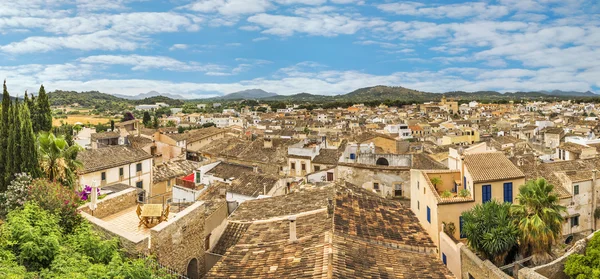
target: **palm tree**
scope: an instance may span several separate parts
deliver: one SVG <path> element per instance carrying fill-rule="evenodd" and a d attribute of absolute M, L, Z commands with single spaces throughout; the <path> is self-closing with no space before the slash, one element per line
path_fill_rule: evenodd
<path fill-rule="evenodd" d="M 517 225 L 521 231 L 520 242 L 520 246 L 524 253 L 533 255 L 533 261 L 537 264 L 546 262 L 552 259 L 551 248 L 554 243 L 558 242 L 561 235 L 561 230 L 563 219 L 561 213 L 566 211 L 565 207 L 559 205 L 559 200 L 557 195 L 552 193 L 554 186 L 542 178 L 538 178 L 540 179 L 527 181 L 526 184 L 520 187 L 517 197 L 518 203 L 511 206 L 511 213 L 516 219 Z"/>
<path fill-rule="evenodd" d="M 441 184 L 442 182 L 441 178 L 438 177 L 434 177 L 430 179 L 431 183 L 433 184 L 436 189 L 437 189 L 437 185 Z"/>
<path fill-rule="evenodd" d="M 38 146 L 40 161 L 40 167 L 50 181 L 57 181 L 67 186 L 74 187 L 76 176 L 75 171 L 82 166 L 81 162 L 76 160 L 77 153 L 82 149 L 77 145 L 69 146 L 69 145 L 63 136 L 56 137 L 55 134 L 44 132 L 39 134 L 38 139 Z"/>
<path fill-rule="evenodd" d="M 510 214 L 510 204 L 506 203 L 500 203 L 494 199 L 485 203 L 476 205 L 471 209 L 462 213 L 462 218 L 463 222 L 462 233 L 466 236 L 468 245 L 477 251 L 487 259 L 491 260 L 497 265 L 503 265 L 506 256 L 511 249 L 517 244 L 519 232 L 513 219 Z"/>

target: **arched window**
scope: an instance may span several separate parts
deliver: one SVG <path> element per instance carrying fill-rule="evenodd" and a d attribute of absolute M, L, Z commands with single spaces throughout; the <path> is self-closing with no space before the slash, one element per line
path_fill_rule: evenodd
<path fill-rule="evenodd" d="M 191 279 L 197 279 L 199 278 L 198 269 L 198 262 L 196 258 L 193 258 L 189 263 L 187 269 L 187 277 L 189 277 Z"/>
<path fill-rule="evenodd" d="M 377 158 L 376 165 L 389 166 L 389 163 L 387 159 L 382 157 L 378 159 Z"/>

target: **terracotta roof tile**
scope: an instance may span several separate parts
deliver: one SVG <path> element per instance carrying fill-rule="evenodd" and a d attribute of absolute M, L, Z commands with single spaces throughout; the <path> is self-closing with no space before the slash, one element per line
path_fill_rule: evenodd
<path fill-rule="evenodd" d="M 77 158 L 83 165 L 83 169 L 79 171 L 83 174 L 115 167 L 137 162 L 152 158 L 152 156 L 141 149 L 137 149 L 127 146 L 109 146 L 103 148 L 86 150 L 79 152 Z"/>
<path fill-rule="evenodd" d="M 482 182 L 502 180 L 520 178 L 525 176 L 522 171 L 518 168 L 501 152 L 492 152 L 488 153 L 481 153 L 465 155 L 464 163 L 472 177 L 474 182 Z"/>

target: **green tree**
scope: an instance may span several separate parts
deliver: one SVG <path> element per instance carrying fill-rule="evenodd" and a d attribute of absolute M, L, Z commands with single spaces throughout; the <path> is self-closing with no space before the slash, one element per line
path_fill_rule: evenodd
<path fill-rule="evenodd" d="M 166 127 L 175 127 L 176 125 L 176 123 L 174 121 L 170 120 L 166 123 Z"/>
<path fill-rule="evenodd" d="M 77 169 L 83 165 L 77 159 L 76 161 L 77 153 L 82 149 L 77 145 L 69 146 L 66 140 L 61 136 L 57 137 L 53 134 L 44 132 L 38 136 L 38 143 L 41 169 L 47 178 L 52 181 L 57 181 L 64 185 L 69 186 L 72 188 L 75 186 L 76 174 Z"/>
<path fill-rule="evenodd" d="M 554 187 L 542 178 L 538 178 L 540 179 L 527 181 L 526 184 L 519 188 L 519 193 L 516 198 L 519 204 L 513 204 L 511 208 L 511 213 L 516 219 L 517 225 L 521 232 L 520 241 L 520 247 L 525 254 L 532 255 L 534 263 L 543 263 L 552 259 L 551 252 L 552 245 L 558 242 L 561 235 L 562 224 L 563 220 L 561 213 L 566 211 L 566 208 L 560 205 L 558 196 L 552 192 Z"/>
<path fill-rule="evenodd" d="M 159 127 L 159 124 L 157 116 L 155 115 L 153 118 L 153 120 L 152 127 L 156 129 Z"/>
<path fill-rule="evenodd" d="M 115 124 L 114 120 L 110 120 L 110 125 L 111 131 L 114 131 L 115 129 Z"/>
<path fill-rule="evenodd" d="M 495 199 L 485 203 L 476 205 L 470 210 L 462 213 L 463 226 L 462 233 L 466 236 L 468 245 L 472 248 L 481 253 L 485 258 L 489 259 L 498 265 L 502 265 L 509 250 L 517 244 L 518 240 L 519 231 L 510 213 L 511 204 L 507 203 L 499 203 Z"/>
<path fill-rule="evenodd" d="M 7 155 L 10 160 L 7 160 L 5 172 L 4 177 L 7 186 L 14 177 L 14 175 L 21 172 L 21 163 L 23 159 L 21 149 L 22 142 L 21 137 L 21 126 L 19 110 L 20 110 L 20 105 L 17 98 L 14 103 L 9 110 L 9 123 L 7 123 L 9 127 L 8 133 L 7 137 L 8 137 Z"/>
<path fill-rule="evenodd" d="M 3 92 L 2 105 L 0 109 L 1 113 L 0 132 L 0 192 L 4 192 L 7 186 L 3 177 L 6 170 L 6 165 L 8 161 L 8 156 L 7 152 L 8 140 L 9 127 L 7 124 L 9 120 L 9 111 L 11 103 L 9 94 L 7 90 L 6 81 L 5 79 L 3 86 Z"/>
<path fill-rule="evenodd" d="M 37 100 L 37 121 L 39 125 L 39 131 L 44 131 L 49 132 L 52 127 L 52 113 L 49 101 L 43 85 L 41 85 L 38 95 Z"/>
<path fill-rule="evenodd" d="M 148 111 L 144 111 L 143 116 L 143 123 L 145 127 L 150 127 L 151 123 L 152 120 L 150 115 Z"/>
<path fill-rule="evenodd" d="M 441 178 L 437 177 L 432 177 L 430 180 L 430 181 L 434 186 L 437 190 L 437 186 L 442 183 L 442 182 Z"/>
<path fill-rule="evenodd" d="M 600 261 L 597 259 L 600 259 L 600 233 L 596 233 L 592 238 L 587 244 L 586 250 L 584 255 L 575 253 L 568 256 L 567 260 L 564 267 L 564 272 L 572 279 L 584 279 L 593 278 L 595 279 L 600 278 Z"/>

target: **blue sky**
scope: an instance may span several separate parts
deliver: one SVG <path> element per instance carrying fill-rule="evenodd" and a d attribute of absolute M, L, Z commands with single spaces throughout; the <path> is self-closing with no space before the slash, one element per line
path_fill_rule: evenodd
<path fill-rule="evenodd" d="M 210 97 L 255 87 L 281 94 L 305 92 L 330 95 L 346 93 L 358 88 L 377 85 L 392 85 L 433 92 L 490 90 L 505 91 L 553 90 L 600 91 L 600 5 L 597 0 L 395 1 L 341 0 L 74 0 L 3 0 L 0 12 L 0 78 L 6 78 L 12 95 L 17 95 L 27 89 L 35 91 L 42 82 L 48 90 L 62 89 L 79 91 L 96 90 L 103 92 L 132 95 L 153 90 L 191 97 Z"/>

